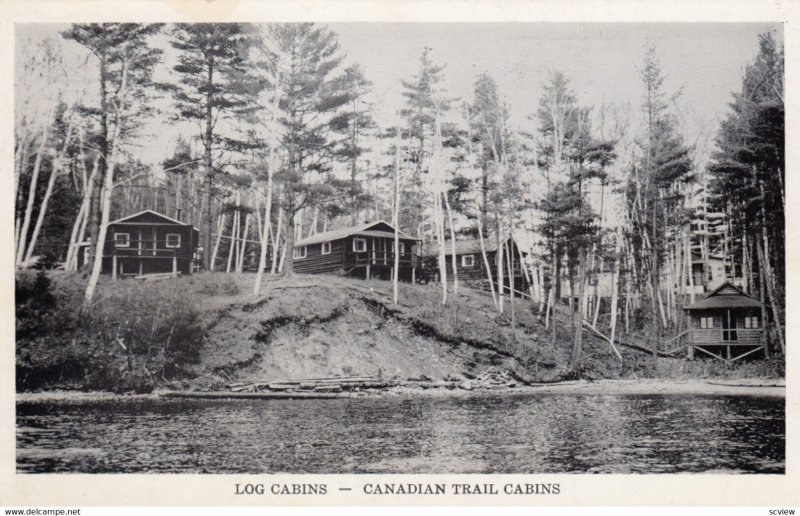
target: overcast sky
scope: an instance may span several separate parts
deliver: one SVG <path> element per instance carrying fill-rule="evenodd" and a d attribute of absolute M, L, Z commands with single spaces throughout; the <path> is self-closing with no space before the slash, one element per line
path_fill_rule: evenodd
<path fill-rule="evenodd" d="M 328 26 L 337 33 L 348 64 L 359 63 L 374 86 L 372 97 L 380 125 L 397 124 L 397 112 L 403 104 L 401 80 L 408 80 L 418 71 L 420 54 L 425 47 L 431 47 L 433 61 L 445 65 L 444 86 L 451 96 L 469 101 L 476 77 L 484 71 L 494 77 L 511 108 L 511 124 L 516 127 L 532 131 L 534 127 L 528 116 L 535 111 L 549 72 L 561 71 L 569 78 L 580 104 L 589 106 L 630 104 L 632 117 L 637 117 L 642 94 L 639 72 L 646 47 L 654 46 L 666 77 L 665 88 L 669 93 L 682 88 L 682 94 L 675 108 L 681 110 L 688 138 L 695 138 L 699 126 L 714 128 L 727 111 L 732 92 L 739 89 L 746 64 L 754 59 L 758 49 L 758 34 L 772 30 L 782 40 L 781 24 L 753 23 L 682 23 L 678 24 L 602 23 L 335 23 Z M 177 134 L 194 134 L 197 126 L 169 124 L 163 115 L 150 122 L 147 132 L 152 136 L 141 143 L 136 152 L 143 161 L 156 163 L 169 154 Z M 60 40 L 58 33 L 65 24 L 17 25 L 17 56 L 25 47 L 48 35 Z M 155 42 L 165 50 L 165 62 L 158 73 L 159 79 L 168 79 L 175 55 L 164 35 Z M 74 42 L 64 42 L 63 47 L 69 63 L 85 59 L 86 51 Z M 89 60 L 90 82 L 96 72 Z M 163 108 L 169 110 L 169 100 L 163 100 Z"/>

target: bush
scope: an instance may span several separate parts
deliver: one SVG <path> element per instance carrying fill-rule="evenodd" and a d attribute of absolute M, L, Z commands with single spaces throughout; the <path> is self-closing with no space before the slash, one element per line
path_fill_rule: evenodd
<path fill-rule="evenodd" d="M 16 359 L 18 389 L 66 388 L 145 392 L 157 387 L 160 383 L 191 376 L 190 365 L 198 362 L 204 334 L 198 310 L 189 292 L 172 282 L 147 284 L 122 281 L 104 288 L 89 308 L 82 310 L 81 284 L 58 290 L 44 273 L 18 275 L 16 285 L 17 338 Z"/>
<path fill-rule="evenodd" d="M 197 290 L 198 293 L 212 296 L 224 295 L 222 296 L 231 296 L 238 295 L 240 291 L 239 285 L 234 277 L 228 274 L 211 273 L 209 274 L 196 275 L 198 283 Z"/>

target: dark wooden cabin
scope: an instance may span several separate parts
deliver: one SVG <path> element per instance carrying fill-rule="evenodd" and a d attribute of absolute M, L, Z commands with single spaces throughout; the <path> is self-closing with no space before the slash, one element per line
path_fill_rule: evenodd
<path fill-rule="evenodd" d="M 483 288 L 487 280 L 486 266 L 483 260 L 480 239 L 455 240 L 456 268 L 459 281 L 464 281 Z M 513 263 L 512 274 L 514 278 L 514 289 L 525 293 L 530 286 L 520 262 L 520 257 L 524 257 L 528 254 L 521 250 L 510 236 L 505 242 L 505 249 L 511 249 L 513 256 Z M 423 253 L 425 268 L 430 273 L 432 281 L 438 281 L 439 270 L 438 261 L 439 246 L 435 242 L 425 246 Z M 484 246 L 492 273 L 492 278 L 497 284 L 497 256 L 498 242 L 496 238 L 488 237 L 484 239 Z M 453 246 L 449 239 L 445 244 L 446 270 L 448 278 L 452 278 L 452 264 Z M 508 255 L 504 254 L 503 272 L 505 289 L 508 290 L 509 265 Z"/>
<path fill-rule="evenodd" d="M 391 279 L 391 272 L 394 265 L 394 228 L 383 220 L 315 234 L 299 241 L 294 244 L 294 271 L 301 273 L 324 273 L 370 278 Z M 413 281 L 416 273 L 417 257 L 415 253 L 419 240 L 400 232 L 399 237 L 400 250 L 399 257 L 399 278 L 404 281 Z"/>
<path fill-rule="evenodd" d="M 147 210 L 109 222 L 104 252 L 102 272 L 114 276 L 133 276 L 158 273 L 192 274 L 197 258 L 199 231 L 192 226 L 151 210 Z"/>
<path fill-rule="evenodd" d="M 689 333 L 689 356 L 693 357 L 696 350 L 729 363 L 762 350 L 766 353 L 766 340 L 761 319 L 761 303 L 748 295 L 730 282 L 726 281 L 711 292 L 703 299 L 684 307 L 690 317 L 691 323 Z"/>

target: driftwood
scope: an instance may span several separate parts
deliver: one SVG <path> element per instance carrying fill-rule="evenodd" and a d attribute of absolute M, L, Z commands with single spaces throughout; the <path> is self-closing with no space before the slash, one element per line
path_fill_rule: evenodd
<path fill-rule="evenodd" d="M 301 392 L 227 392 L 223 391 L 207 392 L 167 391 L 160 391 L 157 395 L 168 398 L 220 399 L 236 398 L 241 399 L 297 399 L 306 398 L 317 399 L 350 398 L 355 394 L 347 393 Z"/>
<path fill-rule="evenodd" d="M 227 385 L 232 392 L 267 392 L 272 391 L 288 393 L 299 392 L 339 392 L 349 390 L 376 389 L 391 387 L 398 384 L 376 376 L 356 376 L 352 377 L 331 377 L 296 379 L 266 379 L 252 382 L 234 383 Z"/>

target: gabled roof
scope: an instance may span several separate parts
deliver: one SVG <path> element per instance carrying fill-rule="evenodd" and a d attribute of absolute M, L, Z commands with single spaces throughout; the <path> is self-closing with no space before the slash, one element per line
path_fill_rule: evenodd
<path fill-rule="evenodd" d="M 370 222 L 355 226 L 346 227 L 315 234 L 295 242 L 294 246 L 296 247 L 337 240 L 352 236 L 362 235 L 365 236 L 377 236 L 394 237 L 394 233 L 378 230 L 374 230 L 370 231 L 370 228 L 383 224 L 392 228 L 390 224 L 382 220 Z M 417 241 L 419 239 L 398 231 L 400 239 Z"/>
<path fill-rule="evenodd" d="M 684 310 L 702 310 L 722 308 L 761 308 L 761 303 L 751 297 L 742 290 L 727 280 L 711 292 L 703 299 L 685 307 Z"/>
<path fill-rule="evenodd" d="M 144 215 L 151 215 L 161 219 L 166 223 L 189 226 L 191 224 L 184 223 L 152 210 L 144 210 L 137 213 L 123 217 L 119 219 L 109 222 L 109 224 L 128 223 L 132 223 L 135 219 L 143 216 Z"/>
<path fill-rule="evenodd" d="M 456 255 L 471 254 L 477 254 L 481 253 L 480 239 L 455 240 L 455 251 Z M 496 252 L 498 245 L 497 239 L 492 236 L 486 236 L 484 239 L 484 248 L 486 252 Z M 425 256 L 436 256 L 439 252 L 439 246 L 437 241 L 426 245 L 422 254 Z M 445 240 L 445 254 L 448 256 L 452 254 L 453 245 L 451 240 Z M 509 236 L 505 241 L 511 240 Z"/>

